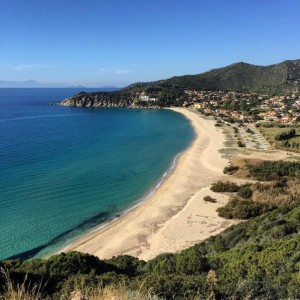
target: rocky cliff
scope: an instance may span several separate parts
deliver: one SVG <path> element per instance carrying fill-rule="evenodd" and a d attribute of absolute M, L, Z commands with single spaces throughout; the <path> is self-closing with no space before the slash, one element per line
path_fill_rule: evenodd
<path fill-rule="evenodd" d="M 80 93 L 76 95 L 66 99 L 58 104 L 62 106 L 81 107 L 129 107 L 134 106 L 134 95 L 130 94 L 114 92 L 100 92 L 98 93 Z"/>

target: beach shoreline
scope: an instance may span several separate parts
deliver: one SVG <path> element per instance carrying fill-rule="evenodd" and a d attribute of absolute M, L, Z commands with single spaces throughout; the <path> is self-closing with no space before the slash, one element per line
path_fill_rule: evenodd
<path fill-rule="evenodd" d="M 131 255 L 146 260 L 150 259 L 161 253 L 168 252 L 177 252 L 220 232 L 238 221 L 221 219 L 217 214 L 216 209 L 227 202 L 227 196 L 213 193 L 209 188 L 212 182 L 224 177 L 223 168 L 229 163 L 218 151 L 224 147 L 225 138 L 221 129 L 214 127 L 216 121 L 205 119 L 195 112 L 182 108 L 171 108 L 175 112 L 183 114 L 191 123 L 195 133 L 195 139 L 191 144 L 180 156 L 173 170 L 154 192 L 152 195 L 109 223 L 84 235 L 63 250 L 63 252 L 74 250 L 95 255 L 104 259 L 119 255 Z M 203 197 L 210 195 L 217 199 L 217 203 L 208 203 L 203 201 Z"/>

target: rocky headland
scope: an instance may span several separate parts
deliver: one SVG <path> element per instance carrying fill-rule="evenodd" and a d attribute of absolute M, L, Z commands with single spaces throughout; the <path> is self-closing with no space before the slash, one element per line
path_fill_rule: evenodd
<path fill-rule="evenodd" d="M 121 90 L 113 92 L 104 92 L 88 93 L 82 92 L 59 103 L 57 105 L 76 107 L 106 107 L 141 108 L 156 108 L 176 106 L 182 106 L 189 100 L 185 89 L 195 89 L 203 91 L 229 91 L 245 93 L 251 93 L 277 96 L 299 93 L 300 87 L 300 60 L 293 61 L 285 61 L 281 63 L 268 66 L 258 66 L 245 63 L 238 63 L 218 69 L 211 70 L 202 74 L 173 77 L 169 79 L 152 82 L 135 83 Z"/>

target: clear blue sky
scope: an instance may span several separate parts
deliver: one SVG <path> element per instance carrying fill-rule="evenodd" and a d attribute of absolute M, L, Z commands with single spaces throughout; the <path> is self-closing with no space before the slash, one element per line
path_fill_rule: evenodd
<path fill-rule="evenodd" d="M 263 65 L 273 64 L 288 59 L 300 59 L 300 0 L 294 0 L 129 0 L 0 0 L 0 80 L 27 80 L 32 79 L 37 81 L 73 84 L 81 84 L 89 86 L 114 85 L 124 85 L 138 81 L 149 81 L 167 78 L 175 75 L 194 74 L 240 61 Z"/>

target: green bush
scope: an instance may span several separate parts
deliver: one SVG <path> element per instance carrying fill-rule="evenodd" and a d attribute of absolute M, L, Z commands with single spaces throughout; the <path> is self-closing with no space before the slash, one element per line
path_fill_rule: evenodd
<path fill-rule="evenodd" d="M 54 277 L 67 277 L 71 275 L 78 274 L 88 274 L 93 271 L 96 274 L 100 274 L 105 273 L 110 271 L 114 271 L 117 269 L 112 266 L 92 255 L 75 252 L 69 252 L 67 253 L 63 253 L 50 257 L 46 262 L 49 276 Z"/>
<path fill-rule="evenodd" d="M 206 271 L 208 270 L 207 261 L 206 257 L 201 255 L 195 248 L 191 248 L 183 251 L 180 253 L 176 254 L 175 259 L 176 268 L 176 272 L 180 274 L 192 275 L 196 275 L 201 274 Z"/>
<path fill-rule="evenodd" d="M 236 192 L 239 190 L 239 186 L 236 183 L 228 182 L 229 181 L 225 182 L 219 181 L 212 184 L 211 189 L 212 191 L 221 193 L 226 192 Z"/>
<path fill-rule="evenodd" d="M 284 177 L 300 177 L 300 164 L 299 162 L 277 161 L 263 161 L 262 163 L 253 165 L 249 164 L 247 164 L 247 168 L 249 169 L 251 175 L 254 179 L 264 181 L 279 180 L 283 178 Z"/>
<path fill-rule="evenodd" d="M 254 202 L 251 200 L 247 199 L 241 199 L 236 197 L 232 197 L 225 206 L 222 207 L 217 209 L 218 212 L 221 217 L 228 219 L 247 219 L 258 216 L 275 208 L 276 207 L 268 204 Z"/>
<path fill-rule="evenodd" d="M 119 255 L 121 256 L 114 257 L 110 259 L 105 261 L 107 263 L 110 265 L 115 266 L 117 270 L 121 273 L 131 276 L 134 276 L 138 275 L 139 271 L 143 268 L 146 263 L 144 261 L 140 260 L 137 258 L 127 255 Z"/>
<path fill-rule="evenodd" d="M 176 273 L 175 255 L 173 254 L 165 253 L 167 254 L 162 254 L 147 262 L 143 268 L 143 272 L 149 273 L 162 274 L 172 274 Z"/>
<path fill-rule="evenodd" d="M 250 185 L 245 185 L 240 187 L 237 193 L 237 195 L 245 199 L 247 199 L 251 198 L 251 197 L 253 193 L 252 189 L 248 186 Z"/>

